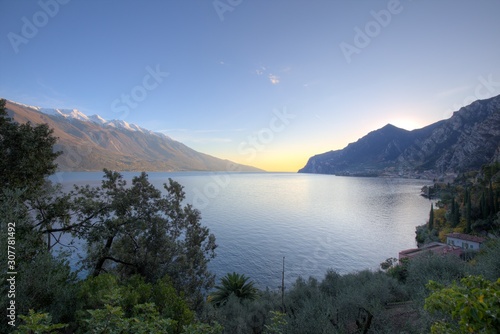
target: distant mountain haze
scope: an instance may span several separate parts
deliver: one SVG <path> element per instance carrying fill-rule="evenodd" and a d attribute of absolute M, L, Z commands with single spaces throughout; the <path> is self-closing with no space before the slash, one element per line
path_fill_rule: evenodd
<path fill-rule="evenodd" d="M 254 172 L 263 170 L 254 167 L 235 163 L 198 152 L 162 133 L 154 132 L 126 122 L 122 120 L 114 120 L 108 121 L 97 115 L 88 116 L 75 109 L 52 109 L 30 106 L 15 102 L 7 101 L 6 108 L 10 117 L 18 123 L 46 124 L 54 130 L 54 136 L 59 138 L 54 150 L 63 151 L 62 155 L 57 158 L 58 170 L 63 171 L 98 171 L 104 168 L 121 171 L 231 171 Z"/>
<path fill-rule="evenodd" d="M 310 158 L 307 163 L 299 172 L 344 175 L 376 176 L 435 177 L 454 174 L 480 168 L 484 164 L 500 161 L 500 95 L 492 98 L 476 101 L 457 111 L 448 119 L 437 122 L 420 129 L 410 131 L 398 128 L 389 124 L 380 129 L 373 131 L 343 149 L 319 154 Z"/>

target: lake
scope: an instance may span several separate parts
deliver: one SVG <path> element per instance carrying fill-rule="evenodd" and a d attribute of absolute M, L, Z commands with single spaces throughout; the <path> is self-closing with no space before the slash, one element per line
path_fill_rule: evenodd
<path fill-rule="evenodd" d="M 390 257 L 397 257 L 400 250 L 415 247 L 415 227 L 427 222 L 431 202 L 419 195 L 422 186 L 431 184 L 431 181 L 392 178 L 344 177 L 329 175 L 284 173 L 234 173 L 178 172 L 170 173 L 150 172 L 149 181 L 162 190 L 162 184 L 171 178 L 183 185 L 186 193 L 186 203 L 190 203 L 201 211 L 202 223 L 215 234 L 218 246 L 217 256 L 210 264 L 210 268 L 219 278 L 229 272 L 235 272 L 247 275 L 261 288 L 278 289 L 281 284 L 283 257 L 285 257 L 285 286 L 290 286 L 298 276 L 322 278 L 329 268 L 343 274 L 368 269 L 377 270 L 381 262 Z M 99 185 L 104 173 L 88 172 L 63 172 L 51 177 L 52 181 L 61 182 L 66 188 L 73 183 Z M 125 172 L 124 177 L 128 180 L 139 173 Z"/>

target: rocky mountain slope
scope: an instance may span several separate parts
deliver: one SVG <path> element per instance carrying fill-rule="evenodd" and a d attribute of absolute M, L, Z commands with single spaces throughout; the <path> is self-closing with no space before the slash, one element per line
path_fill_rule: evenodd
<path fill-rule="evenodd" d="M 380 129 L 376 130 L 341 150 L 331 151 L 311 157 L 304 168 L 298 171 L 304 173 L 317 173 L 343 175 L 366 175 L 419 176 L 436 177 L 479 168 L 484 164 L 500 160 L 500 95 L 489 99 L 476 101 L 454 113 L 451 118 L 437 122 L 423 128 L 411 131 L 401 129 L 389 124 Z"/>
<path fill-rule="evenodd" d="M 221 159 L 196 151 L 181 143 L 161 133 L 157 133 L 120 120 L 107 121 L 97 115 L 87 116 L 77 110 L 51 109 L 44 109 L 7 101 L 6 106 L 9 116 L 19 123 L 31 122 L 33 124 L 47 123 L 54 130 L 54 134 L 58 139 L 55 149 L 64 152 L 57 160 L 59 170 L 66 171 L 97 171 L 105 168 L 122 171 L 262 171 L 254 167 L 236 164 L 230 161 Z"/>

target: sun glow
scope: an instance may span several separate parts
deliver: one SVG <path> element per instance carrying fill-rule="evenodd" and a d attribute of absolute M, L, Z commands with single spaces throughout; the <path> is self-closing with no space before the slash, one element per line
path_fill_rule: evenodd
<path fill-rule="evenodd" d="M 421 128 L 425 126 L 419 121 L 415 119 L 409 118 L 402 118 L 398 119 L 395 119 L 390 122 L 393 125 L 400 128 L 408 130 L 412 130 Z"/>

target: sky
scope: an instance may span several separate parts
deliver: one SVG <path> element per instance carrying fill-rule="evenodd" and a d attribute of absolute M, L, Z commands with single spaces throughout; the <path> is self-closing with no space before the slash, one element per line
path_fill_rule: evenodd
<path fill-rule="evenodd" d="M 408 130 L 420 128 L 451 116 L 453 112 L 475 100 L 500 95 L 500 0 L 375 0 L 371 1 L 309 0 L 120 0 L 51 0 L 29 1 L 0 0 L 0 97 L 25 104 L 49 108 L 75 108 L 88 115 L 97 114 L 108 120 L 119 119 L 165 134 L 201 152 L 271 171 L 296 171 L 305 165 L 310 156 L 332 150 L 336 150 L 389 123 Z"/>

